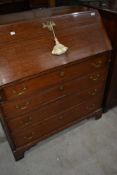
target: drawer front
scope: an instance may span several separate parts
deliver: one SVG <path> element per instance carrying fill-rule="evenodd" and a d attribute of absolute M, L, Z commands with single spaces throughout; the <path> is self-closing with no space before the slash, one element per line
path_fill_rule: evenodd
<path fill-rule="evenodd" d="M 11 132 L 20 132 L 21 130 L 21 129 L 34 125 L 38 123 L 40 123 L 47 120 L 58 113 L 62 112 L 77 104 L 81 103 L 82 101 L 86 100 L 95 96 L 98 96 L 101 100 L 101 98 L 103 95 L 104 88 L 103 85 L 101 85 L 92 89 L 88 89 L 87 91 L 83 92 L 80 94 L 76 94 L 72 96 L 72 95 L 65 97 L 64 98 L 57 101 L 48 105 L 46 105 L 39 109 L 35 111 L 29 113 L 22 116 L 20 116 L 16 119 L 7 120 L 8 125 Z"/>
<path fill-rule="evenodd" d="M 51 94 L 48 94 L 49 99 L 46 99 L 46 95 L 47 96 L 46 94 L 44 99 L 43 93 L 39 99 L 39 95 L 36 95 L 30 98 L 24 99 L 20 101 L 7 102 L 2 104 L 3 109 L 4 113 L 7 118 L 11 118 L 13 117 L 17 118 L 17 116 L 25 113 L 38 108 L 40 107 L 41 101 L 40 99 L 43 98 L 43 103 L 48 103 L 53 100 L 53 101 L 57 99 L 58 98 L 63 97 L 70 93 L 76 92 L 79 93 L 87 88 L 91 88 L 97 85 L 101 84 L 105 82 L 107 69 L 105 67 L 105 69 L 103 68 L 98 71 L 88 75 L 86 77 L 82 77 L 82 79 L 76 79 L 72 81 L 65 83 L 65 85 L 59 87 L 62 89 L 66 88 L 64 89 L 66 90 L 59 90 L 63 92 L 61 92 L 61 96 L 57 96 L 59 95 L 55 92 L 54 96 L 51 96 Z M 52 93 L 54 93 L 53 91 Z"/>
<path fill-rule="evenodd" d="M 23 96 L 31 94 L 34 92 L 38 91 L 50 86 L 54 85 L 63 81 L 69 80 L 73 78 L 83 76 L 96 70 L 106 65 L 108 61 L 108 59 L 106 55 L 102 55 L 100 56 L 96 56 L 89 60 L 82 63 L 71 65 L 67 67 L 64 67 L 55 71 L 52 72 L 38 77 L 30 80 L 24 81 L 24 82 L 9 86 L 4 88 L 4 92 L 5 98 L 6 100 L 10 100 L 10 99 L 23 97 Z"/>
<path fill-rule="evenodd" d="M 46 136 L 48 136 L 54 133 L 55 132 L 65 128 L 66 126 L 81 120 L 82 119 L 84 119 L 86 115 L 91 114 L 89 113 L 93 112 L 101 107 L 101 103 L 99 98 L 91 98 L 93 99 L 89 100 L 86 102 L 79 105 L 73 106 L 75 107 L 70 108 L 64 112 L 51 118 L 40 124 L 34 127 L 24 130 L 22 130 L 22 133 L 16 134 L 12 134 L 13 140 L 14 138 L 14 142 L 17 148 L 18 147 L 19 147 L 29 143 L 34 140 L 37 139 L 41 140 L 42 139 Z"/>

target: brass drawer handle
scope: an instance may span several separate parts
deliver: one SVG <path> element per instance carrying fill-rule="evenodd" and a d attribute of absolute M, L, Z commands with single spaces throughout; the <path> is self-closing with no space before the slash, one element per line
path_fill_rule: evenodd
<path fill-rule="evenodd" d="M 27 108 L 30 103 L 28 102 L 27 102 L 23 105 L 16 105 L 15 108 L 18 109 L 23 110 Z"/>
<path fill-rule="evenodd" d="M 91 75 L 90 78 L 91 80 L 96 81 L 99 79 L 100 75 L 101 74 L 97 74 L 95 75 Z"/>
<path fill-rule="evenodd" d="M 92 96 L 96 95 L 97 91 L 97 89 L 92 90 L 94 91 L 89 91 L 88 94 Z"/>
<path fill-rule="evenodd" d="M 34 132 L 32 132 L 30 136 L 24 136 L 24 139 L 28 140 L 32 140 L 34 135 Z"/>
<path fill-rule="evenodd" d="M 92 67 L 93 66 L 96 68 L 100 68 L 102 65 L 102 61 L 100 60 L 96 63 L 92 63 Z"/>
<path fill-rule="evenodd" d="M 28 121 L 23 122 L 25 121 L 20 121 L 20 124 L 23 125 L 27 126 L 31 123 L 32 119 L 32 117 L 30 117 L 26 120 Z"/>
<path fill-rule="evenodd" d="M 18 92 L 15 90 L 13 90 L 13 94 L 17 95 L 15 96 L 20 96 L 24 94 L 26 92 L 27 88 L 25 87 L 19 92 Z"/>
<path fill-rule="evenodd" d="M 65 73 L 66 72 L 62 71 L 60 73 L 60 77 L 64 77 Z"/>

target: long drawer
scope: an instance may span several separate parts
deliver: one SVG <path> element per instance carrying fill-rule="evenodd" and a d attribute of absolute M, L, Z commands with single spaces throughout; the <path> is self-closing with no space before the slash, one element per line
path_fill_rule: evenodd
<path fill-rule="evenodd" d="M 44 106 L 43 107 L 39 109 L 29 113 L 22 116 L 17 117 L 19 118 L 7 120 L 8 122 L 8 126 L 10 130 L 10 132 L 16 133 L 19 132 L 24 128 L 29 127 L 38 123 L 41 123 L 47 120 L 52 117 L 52 116 L 64 111 L 77 104 L 79 104 L 83 101 L 91 98 L 95 96 L 97 96 L 101 99 L 104 89 L 103 85 L 98 86 L 98 87 L 86 90 L 86 91 L 79 94 L 78 94 L 67 96 L 62 99 L 57 100 L 57 101 Z"/>
<path fill-rule="evenodd" d="M 62 91 L 64 92 L 58 93 L 58 89 L 54 91 L 53 90 L 48 93 L 48 90 L 46 95 L 45 93 L 45 97 L 43 94 L 39 95 L 37 94 L 34 96 L 24 99 L 16 101 L 8 102 L 3 103 L 2 106 L 4 113 L 7 118 L 10 118 L 15 117 L 15 118 L 19 115 L 23 114 L 32 110 L 39 108 L 40 104 L 43 103 L 48 103 L 52 100 L 56 100 L 56 99 L 61 97 L 62 96 L 66 96 L 67 94 L 75 92 L 79 93 L 87 88 L 91 88 L 95 87 L 100 84 L 105 83 L 106 76 L 107 72 L 107 67 L 103 68 L 80 79 L 76 79 L 72 81 L 68 82 L 59 87 L 65 90 Z M 84 98 L 83 96 L 82 94 L 82 98 Z M 60 95 L 61 93 L 61 96 L 59 96 Z M 48 95 L 48 99 L 47 97 Z"/>
<path fill-rule="evenodd" d="M 12 134 L 12 136 L 14 140 L 15 145 L 18 147 L 22 146 L 29 143 L 30 142 L 36 140 L 34 139 L 38 139 L 40 140 L 47 135 L 50 135 L 58 130 L 65 128 L 65 126 L 69 125 L 78 121 L 84 118 L 90 113 L 100 108 L 101 106 L 101 99 L 98 97 L 94 98 L 78 105 L 76 105 L 70 108 L 62 113 L 58 115 L 56 115 L 49 119 L 44 122 L 43 122 L 38 125 L 34 127 L 30 127 L 27 129 L 23 129 L 21 133 L 18 133 Z"/>
<path fill-rule="evenodd" d="M 26 95 L 32 94 L 32 93 L 43 89 L 61 82 L 62 81 L 70 80 L 71 79 L 77 77 L 83 76 L 90 73 L 95 71 L 95 70 L 100 68 L 106 65 L 108 61 L 108 57 L 105 55 L 102 55 L 98 56 L 93 56 L 92 59 L 89 60 L 79 64 L 74 64 L 60 68 L 55 71 L 51 72 L 47 74 L 42 75 L 33 79 L 28 80 L 21 83 L 16 83 L 16 84 L 5 87 L 4 88 L 4 92 L 5 100 L 10 100 L 14 98 L 18 98 L 22 97 Z"/>

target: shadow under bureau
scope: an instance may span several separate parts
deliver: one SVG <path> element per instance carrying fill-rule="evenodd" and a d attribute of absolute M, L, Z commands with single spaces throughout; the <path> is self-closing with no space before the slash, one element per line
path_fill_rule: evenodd
<path fill-rule="evenodd" d="M 20 159 L 24 156 L 24 152 L 32 146 L 43 139 L 73 124 L 90 117 L 100 118 L 102 114 L 102 105 L 103 97 L 110 59 L 110 55 L 111 45 L 101 21 L 99 13 L 95 10 L 86 10 L 79 12 L 76 8 L 72 8 L 72 12 L 39 19 L 19 22 L 0 26 L 0 97 L 1 121 L 16 160 Z M 69 48 L 67 52 L 60 56 L 51 55 L 51 51 L 54 45 L 54 42 L 52 34 L 49 30 L 43 28 L 42 23 L 46 22 L 51 19 L 56 24 L 55 28 L 56 34 L 60 41 Z"/>

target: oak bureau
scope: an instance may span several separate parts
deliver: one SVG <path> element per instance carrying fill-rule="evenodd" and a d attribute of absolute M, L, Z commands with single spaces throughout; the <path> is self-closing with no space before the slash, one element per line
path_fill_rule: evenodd
<path fill-rule="evenodd" d="M 103 97 L 110 60 L 111 45 L 104 28 L 99 13 L 95 10 L 88 10 L 80 11 L 76 8 L 72 8 L 72 12 L 60 14 L 33 20 L 22 21 L 0 26 L 0 98 L 1 122 L 16 160 L 20 159 L 24 156 L 24 152 L 40 141 L 55 133 L 64 129 L 65 128 L 82 120 L 91 117 L 100 118 L 102 114 L 102 105 Z M 61 42 L 69 48 L 67 52 L 59 56 L 53 55 L 51 52 L 54 45 L 53 35 L 47 28 L 43 28 L 41 24 L 51 20 L 57 25 L 54 28 L 57 36 Z"/>

